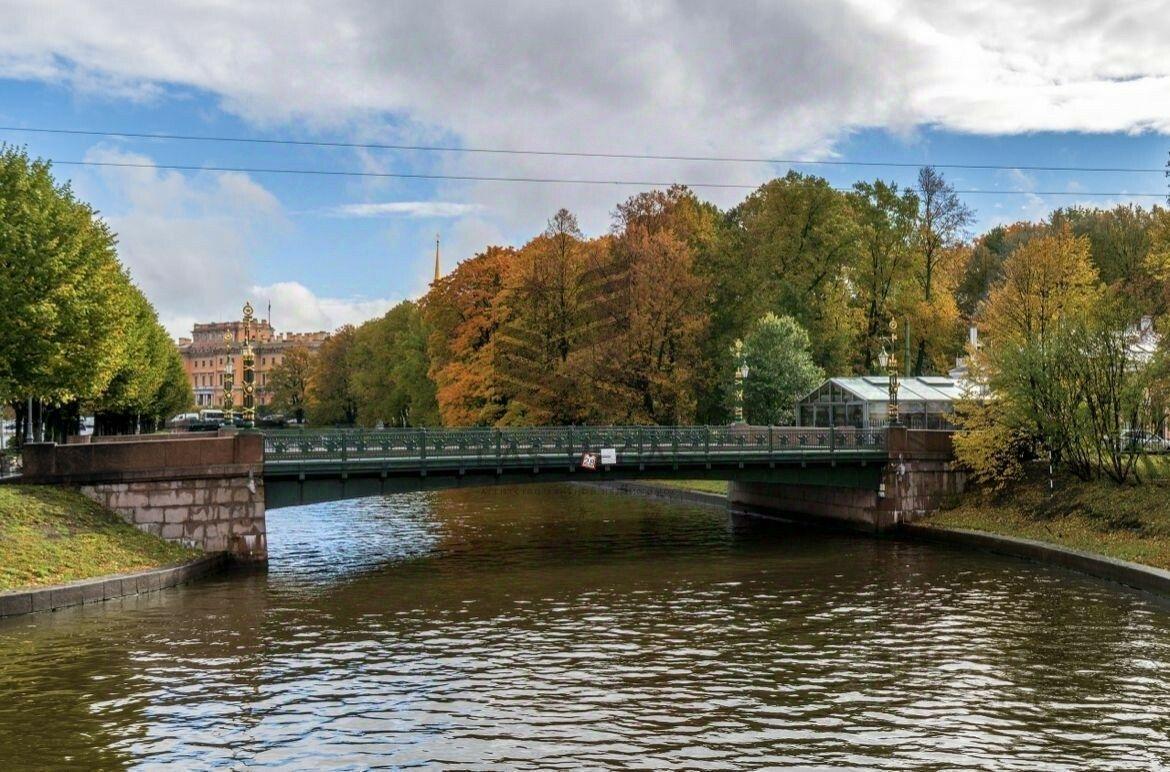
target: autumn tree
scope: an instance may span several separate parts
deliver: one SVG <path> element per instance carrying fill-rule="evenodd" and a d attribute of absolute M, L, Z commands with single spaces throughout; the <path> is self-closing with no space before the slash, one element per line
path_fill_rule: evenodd
<path fill-rule="evenodd" d="M 689 423 L 695 420 L 699 393 L 708 388 L 710 373 L 704 366 L 704 342 L 708 340 L 707 281 L 697 271 L 696 258 L 712 239 L 711 211 L 702 208 L 689 190 L 678 186 L 669 190 L 638 194 L 617 207 L 610 237 L 603 244 L 601 276 L 592 306 L 597 309 L 592 322 L 596 347 L 594 388 L 598 410 L 609 422 Z"/>
<path fill-rule="evenodd" d="M 978 308 L 986 299 L 992 287 L 1001 280 L 1004 263 L 1014 250 L 1030 239 L 1051 233 L 1048 223 L 1019 222 L 1008 226 L 997 226 L 975 239 L 970 248 L 957 278 L 955 297 L 961 316 L 969 321 L 976 316 Z"/>
<path fill-rule="evenodd" d="M 420 308 L 427 331 L 428 376 L 435 384 L 439 413 L 444 426 L 495 425 L 507 411 L 511 395 L 497 369 L 497 337 L 503 312 L 498 302 L 504 287 L 505 278 L 517 256 L 514 249 L 490 246 L 483 252 L 459 264 L 456 269 L 440 279 L 420 302 Z"/>
<path fill-rule="evenodd" d="M 1152 295 L 1153 302 L 1147 313 L 1159 316 L 1170 314 L 1170 210 L 1159 207 L 1154 207 L 1151 214 L 1150 234 L 1150 249 L 1145 259 L 1144 270 L 1154 283 L 1156 290 Z"/>
<path fill-rule="evenodd" d="M 351 325 L 344 325 L 327 338 L 318 351 L 314 361 L 307 392 L 308 417 L 316 425 L 353 425 L 357 418 L 357 401 L 352 382 L 352 361 L 351 354 L 355 337 L 355 328 Z"/>
<path fill-rule="evenodd" d="M 1059 228 L 1067 224 L 1074 235 L 1085 236 L 1089 241 L 1091 258 L 1102 282 L 1113 290 L 1116 297 L 1130 302 L 1132 307 L 1142 313 L 1157 314 L 1164 313 L 1164 291 L 1160 281 L 1149 272 L 1149 255 L 1153 246 L 1153 233 L 1158 215 L 1158 208 L 1146 209 L 1131 204 L 1117 206 L 1111 209 L 1072 207 L 1055 210 L 1050 218 L 1053 228 Z"/>
<path fill-rule="evenodd" d="M 916 264 L 913 270 L 919 296 L 910 306 L 913 337 L 916 341 L 912 371 L 916 376 L 941 366 L 957 351 L 958 311 L 953 292 L 962 245 L 968 227 L 974 219 L 972 211 L 960 200 L 953 187 L 933 167 L 927 166 L 919 171 L 916 190 L 919 204 L 914 241 Z"/>
<path fill-rule="evenodd" d="M 295 346 L 284 353 L 280 363 L 268 373 L 266 389 L 271 393 L 271 406 L 299 423 L 304 423 L 306 413 L 310 380 L 314 366 L 313 355 L 305 346 Z"/>
<path fill-rule="evenodd" d="M 693 191 L 683 185 L 674 185 L 664 190 L 652 190 L 632 196 L 615 207 L 610 234 L 604 298 L 598 305 L 604 310 L 599 334 L 609 339 L 613 334 L 604 330 L 614 329 L 620 335 L 629 317 L 628 304 L 637 287 L 630 283 L 638 271 L 631 273 L 628 235 L 640 229 L 654 237 L 662 233 L 670 233 L 687 253 L 688 266 L 684 275 L 704 297 L 696 298 L 703 317 L 686 344 L 697 348 L 695 355 L 703 365 L 691 368 L 685 379 L 694 401 L 694 421 L 718 422 L 726 419 L 726 376 L 732 365 L 728 352 L 731 341 L 741 335 L 748 318 L 741 314 L 742 302 L 724 302 L 730 298 L 745 297 L 743 271 L 737 268 L 739 256 L 727 235 L 728 225 L 726 218 L 715 206 L 698 198 Z M 613 381 L 607 377 L 600 380 L 600 387 L 622 391 L 609 398 L 624 406 L 618 415 L 644 409 L 645 395 L 628 389 L 628 379 Z M 635 408 L 641 402 L 644 408 Z"/>
<path fill-rule="evenodd" d="M 504 276 L 505 284 L 496 306 L 500 326 L 496 334 L 496 366 L 511 395 L 502 422 L 520 424 L 572 424 L 588 421 L 586 401 L 578 384 L 582 377 L 575 354 L 586 340 L 585 333 L 589 320 L 592 273 L 590 251 L 574 216 L 563 208 L 551 218 L 545 231 L 520 249 Z"/>
<path fill-rule="evenodd" d="M 989 388 L 1002 403 L 1001 416 L 1008 426 L 1025 431 L 1057 459 L 1065 461 L 1075 473 L 1086 476 L 1093 470 L 1091 430 L 1082 407 L 1085 398 L 1082 368 L 1083 342 L 1079 333 L 1089 323 L 1091 310 L 1101 297 L 1100 282 L 1090 258 L 1089 239 L 1075 236 L 1066 225 L 1052 234 L 1031 239 L 1015 250 L 1004 264 L 1002 278 L 989 295 L 982 317 L 989 341 L 976 363 L 985 372 Z"/>

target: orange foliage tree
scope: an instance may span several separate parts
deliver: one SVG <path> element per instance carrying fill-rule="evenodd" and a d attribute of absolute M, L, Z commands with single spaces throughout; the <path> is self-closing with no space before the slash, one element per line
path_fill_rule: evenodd
<path fill-rule="evenodd" d="M 503 288 L 505 273 L 516 256 L 515 249 L 491 247 L 460 264 L 456 269 L 433 285 L 420 304 L 428 332 L 429 375 L 435 383 L 441 420 L 446 425 L 495 425 L 508 408 L 509 396 L 495 367 L 495 351 L 499 312 L 496 302 Z"/>

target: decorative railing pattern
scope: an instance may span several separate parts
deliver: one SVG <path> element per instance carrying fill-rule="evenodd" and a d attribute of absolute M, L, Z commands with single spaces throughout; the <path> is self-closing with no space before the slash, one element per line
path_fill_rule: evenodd
<path fill-rule="evenodd" d="M 613 447 L 619 464 L 698 463 L 752 461 L 809 456 L 866 456 L 883 454 L 887 435 L 882 428 L 769 427 L 737 426 L 630 426 L 596 427 L 338 429 L 264 430 L 266 465 L 378 462 L 389 468 L 441 466 L 494 467 L 569 465 L 578 464 L 585 453 Z"/>

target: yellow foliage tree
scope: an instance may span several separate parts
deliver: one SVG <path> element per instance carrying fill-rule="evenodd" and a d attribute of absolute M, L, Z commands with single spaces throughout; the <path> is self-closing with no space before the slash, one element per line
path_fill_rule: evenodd
<path fill-rule="evenodd" d="M 1001 280 L 991 291 L 984 307 L 982 318 L 994 352 L 1010 343 L 1019 344 L 1042 340 L 1060 321 L 1071 322 L 1088 310 L 1100 296 L 1100 283 L 1090 255 L 1090 243 L 1087 237 L 1075 237 L 1067 225 L 1055 232 L 1029 240 L 1013 251 L 1004 265 Z"/>

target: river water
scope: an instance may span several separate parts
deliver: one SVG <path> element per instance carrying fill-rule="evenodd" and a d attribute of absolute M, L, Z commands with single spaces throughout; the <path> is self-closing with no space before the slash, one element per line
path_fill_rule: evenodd
<path fill-rule="evenodd" d="M 1170 764 L 1170 606 L 1156 598 L 1067 572 L 993 555 L 807 530 L 734 518 L 714 509 L 650 501 L 573 487 L 527 487 L 412 494 L 269 512 L 271 564 L 268 573 L 234 574 L 143 597 L 0 622 L 0 768 L 529 768 L 552 769 L 631 768 L 736 769 L 759 767 L 858 769 L 1156 769 Z"/>

